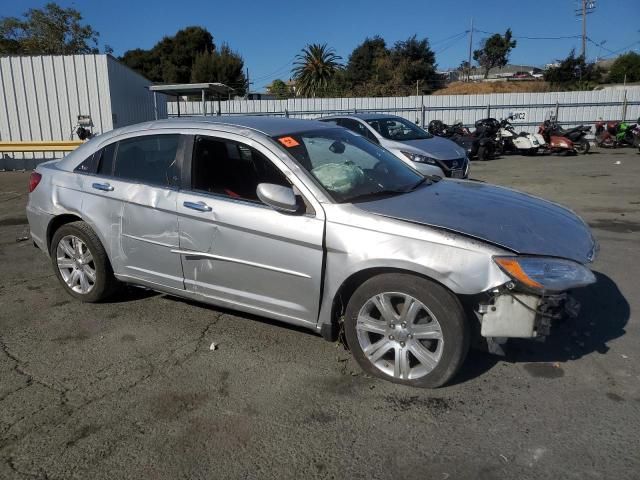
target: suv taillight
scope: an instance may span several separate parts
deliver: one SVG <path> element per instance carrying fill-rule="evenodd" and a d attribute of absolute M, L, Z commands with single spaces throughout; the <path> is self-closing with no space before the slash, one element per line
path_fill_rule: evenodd
<path fill-rule="evenodd" d="M 42 176 L 40 173 L 33 171 L 30 175 L 29 179 L 29 183 L 28 187 L 29 193 L 33 192 L 38 185 L 41 180 Z"/>

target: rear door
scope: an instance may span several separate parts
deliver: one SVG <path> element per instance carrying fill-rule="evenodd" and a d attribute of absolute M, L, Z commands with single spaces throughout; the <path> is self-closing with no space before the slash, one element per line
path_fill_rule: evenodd
<path fill-rule="evenodd" d="M 96 176 L 86 177 L 84 191 L 92 193 L 83 201 L 83 209 L 89 218 L 101 224 L 114 269 L 117 274 L 130 280 L 142 280 L 146 283 L 183 290 L 184 286 L 181 262 L 171 250 L 179 247 L 176 204 L 180 179 L 179 165 L 184 137 L 175 133 L 140 135 L 122 139 L 107 146 L 97 153 L 95 159 Z"/>
<path fill-rule="evenodd" d="M 123 205 L 121 226 L 121 249 L 126 274 L 152 283 L 177 289 L 184 289 L 181 261 L 170 251 L 179 245 L 176 205 L 180 178 L 178 164 L 178 159 L 182 138 L 180 134 L 159 134 L 133 137 L 119 142 L 114 165 L 114 178 L 127 183 L 115 195 L 121 199 Z"/>
<path fill-rule="evenodd" d="M 178 198 L 178 211 L 180 227 L 180 254 L 182 258 L 186 288 L 217 301 L 221 304 L 266 315 L 295 323 L 316 323 L 320 297 L 323 254 L 324 214 L 319 203 L 310 199 L 306 190 L 280 160 L 263 145 L 232 134 L 221 133 L 215 136 L 202 135 L 194 136 L 190 169 L 191 177 Z M 279 213 L 264 204 L 257 198 L 256 189 L 259 183 L 272 183 L 299 188 L 298 193 L 305 195 L 305 211 L 297 215 Z"/>

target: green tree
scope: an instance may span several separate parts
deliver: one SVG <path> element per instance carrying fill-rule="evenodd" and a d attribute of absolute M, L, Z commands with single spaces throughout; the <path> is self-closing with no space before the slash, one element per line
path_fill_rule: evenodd
<path fill-rule="evenodd" d="M 629 53 L 619 56 L 612 65 L 608 75 L 608 81 L 615 83 L 622 83 L 625 79 L 626 75 L 626 82 L 636 82 L 640 81 L 640 54 L 633 52 L 629 52 Z"/>
<path fill-rule="evenodd" d="M 371 38 L 366 37 L 362 44 L 356 47 L 349 56 L 345 71 L 345 78 L 352 88 L 362 85 L 373 84 L 382 84 L 388 82 L 391 77 L 391 72 L 388 68 L 389 64 L 388 60 L 391 53 L 387 47 L 385 40 L 378 36 Z"/>
<path fill-rule="evenodd" d="M 280 79 L 275 79 L 271 84 L 267 86 L 267 90 L 270 94 L 274 95 L 279 99 L 283 99 L 290 98 L 293 94 L 292 90 L 288 84 Z"/>
<path fill-rule="evenodd" d="M 396 42 L 391 53 L 391 61 L 393 66 L 394 76 L 394 81 L 399 87 L 398 94 L 410 95 L 415 93 L 417 83 L 421 92 L 428 93 L 441 87 L 443 82 L 441 76 L 436 71 L 435 54 L 429 46 L 428 39 L 426 38 L 420 40 L 414 35 L 403 41 Z"/>
<path fill-rule="evenodd" d="M 481 48 L 473 52 L 473 57 L 484 70 L 484 78 L 487 78 L 491 69 L 495 67 L 502 67 L 507 64 L 510 51 L 516 47 L 516 41 L 512 39 L 512 33 L 511 29 L 507 29 L 504 35 L 495 34 L 483 40 Z"/>
<path fill-rule="evenodd" d="M 336 54 L 334 49 L 327 46 L 327 44 L 309 44 L 297 55 L 292 72 L 296 85 L 298 95 L 307 96 L 320 96 L 326 93 L 330 86 L 331 82 L 342 68 L 340 61 L 341 57 Z"/>
<path fill-rule="evenodd" d="M 23 18 L 9 17 L 0 17 L 0 54 L 29 55 L 57 55 L 98 53 L 98 39 L 99 33 L 90 26 L 82 24 L 82 14 L 74 8 L 63 8 L 55 3 L 48 3 L 41 9 L 33 8 L 24 13 Z"/>
<path fill-rule="evenodd" d="M 544 79 L 552 85 L 566 89 L 591 89 L 596 83 L 600 81 L 602 75 L 600 69 L 593 63 L 586 63 L 584 56 L 575 56 L 575 50 L 572 50 L 568 56 L 559 62 L 558 66 L 547 69 L 544 74 Z"/>
<path fill-rule="evenodd" d="M 428 39 L 419 39 L 414 35 L 403 41 L 396 42 L 392 48 L 388 48 L 385 41 L 380 37 L 366 38 L 363 43 L 356 47 L 351 53 L 344 73 L 345 85 L 345 90 L 352 95 L 363 96 L 412 95 L 416 93 L 416 82 L 422 92 L 429 92 L 439 87 L 443 81 L 436 72 L 435 55 L 429 46 Z"/>
<path fill-rule="evenodd" d="M 137 49 L 127 51 L 120 59 L 124 64 L 137 71 L 150 80 L 155 82 L 170 83 L 188 83 L 191 78 L 191 71 L 197 55 L 206 52 L 213 52 L 215 48 L 212 35 L 206 29 L 196 26 L 190 26 L 179 31 L 173 36 L 166 36 L 149 50 Z"/>
<path fill-rule="evenodd" d="M 196 55 L 191 72 L 191 82 L 197 83 L 214 82 L 222 83 L 234 89 L 235 95 L 244 95 L 247 87 L 244 71 L 244 62 L 241 56 L 235 52 L 226 44 L 222 44 L 220 49 L 209 52 L 205 51 Z"/>

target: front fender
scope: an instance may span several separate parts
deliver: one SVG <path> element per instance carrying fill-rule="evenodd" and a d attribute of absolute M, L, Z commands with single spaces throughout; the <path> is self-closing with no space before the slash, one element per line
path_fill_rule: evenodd
<path fill-rule="evenodd" d="M 427 277 L 441 284 L 456 294 L 466 295 L 477 294 L 505 283 L 510 279 L 493 263 L 492 255 L 505 254 L 504 250 L 464 236 L 424 226 L 419 226 L 406 222 L 387 219 L 382 220 L 368 219 L 369 228 L 361 228 L 352 216 L 349 224 L 327 222 L 326 240 L 326 266 L 324 274 L 324 289 L 319 317 L 318 328 L 324 323 L 331 323 L 333 303 L 341 288 L 349 279 L 360 272 L 376 269 L 388 269 L 413 273 Z M 374 229 L 376 221 L 393 227 L 394 233 Z"/>

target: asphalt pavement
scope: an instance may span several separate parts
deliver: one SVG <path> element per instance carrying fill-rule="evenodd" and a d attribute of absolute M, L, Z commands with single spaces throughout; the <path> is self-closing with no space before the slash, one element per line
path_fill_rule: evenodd
<path fill-rule="evenodd" d="M 0 479 L 86 479 L 337 478 L 456 479 L 636 479 L 640 477 L 640 326 L 640 155 L 627 148 L 575 157 L 508 157 L 472 165 L 472 178 L 515 188 L 565 204 L 585 218 L 602 246 L 594 266 L 599 283 L 577 293 L 583 305 L 580 317 L 557 326 L 547 342 L 519 341 L 512 344 L 505 359 L 473 351 L 452 385 L 436 390 L 410 389 L 365 376 L 342 345 L 329 343 L 312 333 L 258 317 L 244 315 L 138 289 L 126 289 L 107 304 L 81 304 L 67 295 L 55 280 L 50 262 L 25 239 L 27 172 L 0 172 Z"/>

